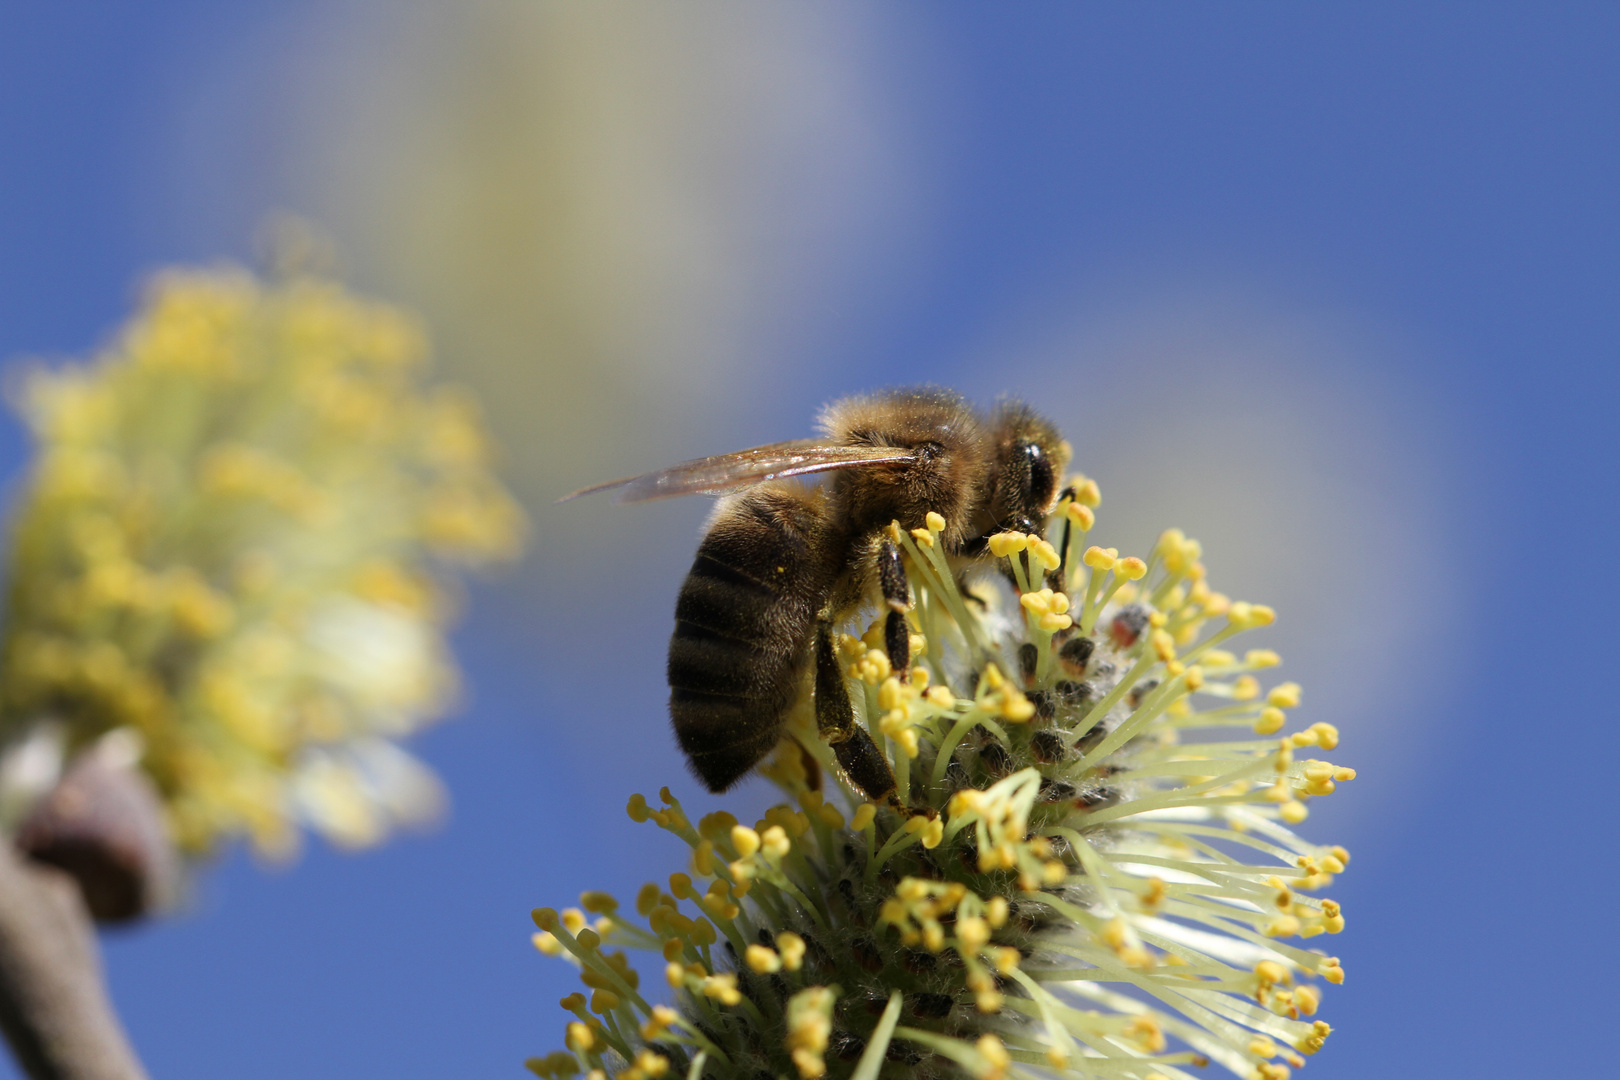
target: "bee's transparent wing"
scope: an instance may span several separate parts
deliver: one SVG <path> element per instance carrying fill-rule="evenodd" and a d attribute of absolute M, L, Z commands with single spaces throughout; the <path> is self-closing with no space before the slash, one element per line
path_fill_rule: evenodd
<path fill-rule="evenodd" d="M 906 448 L 862 446 L 829 445 L 813 440 L 797 440 L 684 462 L 666 469 L 586 487 L 561 498 L 559 502 L 602 491 L 617 489 L 619 502 L 635 502 L 691 494 L 723 494 L 769 480 L 800 476 L 831 470 L 891 465 L 915 460 L 915 451 Z"/>

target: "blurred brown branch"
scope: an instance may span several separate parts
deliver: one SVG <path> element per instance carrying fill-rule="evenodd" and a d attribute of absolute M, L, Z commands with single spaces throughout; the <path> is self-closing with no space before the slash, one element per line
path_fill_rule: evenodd
<path fill-rule="evenodd" d="M 34 1080 L 143 1080 L 146 1076 L 106 995 L 91 916 L 73 879 L 61 871 L 26 860 L 7 840 L 0 841 L 0 1025 L 21 1068 Z"/>

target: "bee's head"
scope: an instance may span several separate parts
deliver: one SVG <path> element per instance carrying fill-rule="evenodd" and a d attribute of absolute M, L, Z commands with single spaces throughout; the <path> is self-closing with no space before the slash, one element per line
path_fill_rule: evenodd
<path fill-rule="evenodd" d="M 1056 501 L 1058 486 L 1069 462 L 1070 448 L 1051 423 L 1036 414 L 1023 402 L 1005 401 L 998 408 L 990 423 L 996 461 L 988 500 L 990 512 L 998 528 L 1038 534 L 1042 520 L 1051 512 Z"/>

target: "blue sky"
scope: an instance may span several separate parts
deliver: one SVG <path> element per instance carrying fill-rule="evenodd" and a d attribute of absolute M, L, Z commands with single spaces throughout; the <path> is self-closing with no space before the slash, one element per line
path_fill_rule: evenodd
<path fill-rule="evenodd" d="M 1038 397 L 1064 426 L 1132 530 L 1188 512 L 1256 593 L 1278 577 L 1302 615 L 1296 653 L 1363 776 L 1309 824 L 1356 854 L 1339 890 L 1350 928 L 1335 944 L 1350 976 L 1324 1010 L 1338 1030 L 1305 1075 L 1540 1075 L 1593 1070 L 1613 1008 L 1612 790 L 1615 564 L 1609 554 L 1620 398 L 1619 10 L 1603 5 L 975 5 L 950 3 L 831 14 L 758 31 L 801 82 L 736 68 L 780 94 L 748 121 L 792 176 L 761 178 L 735 162 L 756 202 L 719 220 L 735 279 L 765 283 L 714 302 L 699 330 L 649 320 L 652 339 L 723 343 L 745 358 L 700 376 L 714 411 L 619 436 L 520 483 L 536 519 L 537 552 L 508 582 L 475 586 L 460 642 L 471 705 L 418 745 L 448 781 L 457 809 L 443 830 L 355 858 L 312 847 L 298 866 L 268 872 L 238 854 L 211 869 L 182 917 L 107 941 L 112 990 L 155 1076 L 519 1076 L 522 1057 L 556 1047 L 566 975 L 527 947 L 529 907 L 668 873 L 676 856 L 622 817 L 624 795 L 683 777 L 663 734 L 661 636 L 703 507 L 583 509 L 569 522 L 541 496 L 633 468 L 803 433 L 817 404 L 853 389 L 930 379 L 986 399 L 1007 388 Z M 321 35 L 331 10 L 301 3 L 3 4 L 0 26 L 0 356 L 83 354 L 123 318 L 142 274 L 168 262 L 246 256 L 251 229 L 277 206 L 316 214 L 353 250 L 360 284 L 438 311 L 430 279 L 378 255 L 341 177 L 388 175 L 332 164 L 334 139 L 304 135 L 348 70 L 387 71 L 394 42 L 383 4 L 342 4 L 342 35 Z M 578 573 L 584 530 L 664 537 L 634 575 Z M 843 201 L 815 202 L 792 179 L 829 155 L 852 165 L 816 176 Z M 17 478 L 26 446 L 11 420 L 0 427 L 0 469 Z M 591 621 L 580 577 L 625 615 Z M 702 116 L 668 121 L 706 147 Z M 500 373 L 467 369 L 488 394 Z"/>

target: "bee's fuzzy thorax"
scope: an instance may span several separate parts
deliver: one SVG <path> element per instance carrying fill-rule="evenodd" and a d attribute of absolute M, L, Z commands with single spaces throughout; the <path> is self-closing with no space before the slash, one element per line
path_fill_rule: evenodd
<path fill-rule="evenodd" d="M 993 465 L 992 451 L 979 418 L 969 403 L 956 393 L 936 387 L 899 389 L 843 399 L 825 408 L 818 422 L 824 432 L 841 443 L 926 449 L 925 457 L 912 465 L 890 469 L 842 472 L 833 477 L 833 495 L 853 536 L 872 532 L 897 519 L 905 528 L 920 527 L 927 512 L 939 513 L 945 520 L 944 537 L 953 549 L 966 536 Z"/>

